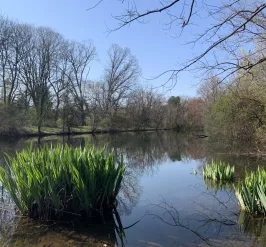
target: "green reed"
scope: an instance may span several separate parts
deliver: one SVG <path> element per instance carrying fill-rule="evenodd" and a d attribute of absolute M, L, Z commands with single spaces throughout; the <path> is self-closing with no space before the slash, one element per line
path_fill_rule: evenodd
<path fill-rule="evenodd" d="M 88 217 L 92 216 L 94 212 L 104 214 L 105 209 L 112 208 L 115 204 L 125 169 L 123 157 L 116 163 L 114 153 L 109 153 L 104 149 L 96 149 L 87 145 L 84 147 L 74 148 L 67 145 L 59 145 L 55 147 L 50 147 L 46 146 L 39 149 L 33 149 L 33 147 L 18 153 L 13 158 L 7 155 L 6 166 L 0 168 L 0 180 L 5 188 L 9 193 L 22 214 L 46 220 L 53 219 L 57 219 L 68 216 L 77 216 Z"/>
<path fill-rule="evenodd" d="M 233 181 L 234 179 L 234 167 L 232 167 L 221 162 L 219 163 L 215 163 L 213 160 L 212 163 L 207 165 L 203 167 L 203 177 L 206 178 L 214 180 L 222 180 Z"/>
<path fill-rule="evenodd" d="M 236 196 L 239 202 L 241 209 L 250 213 L 255 216 L 261 214 L 265 215 L 266 213 L 266 172 L 264 169 L 258 168 L 259 169 L 255 172 L 246 173 L 246 177 L 245 177 L 244 181 L 238 183 L 238 185 L 236 189 Z"/>

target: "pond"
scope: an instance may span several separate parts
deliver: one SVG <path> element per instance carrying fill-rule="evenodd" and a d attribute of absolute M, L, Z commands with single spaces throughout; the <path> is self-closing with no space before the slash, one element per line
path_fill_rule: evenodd
<path fill-rule="evenodd" d="M 0 210 L 0 246 L 40 246 L 44 247 L 67 246 L 149 246 L 154 247 L 177 246 L 266 246 L 266 219 L 254 219 L 240 211 L 235 195 L 234 186 L 230 184 L 219 184 L 203 180 L 201 170 L 204 165 L 212 160 L 223 161 L 235 166 L 237 176 L 241 179 L 246 170 L 254 170 L 266 164 L 265 160 L 255 157 L 222 155 L 222 147 L 217 149 L 217 142 L 214 150 L 207 139 L 198 138 L 194 135 L 187 135 L 169 131 L 156 132 L 128 133 L 111 135 L 107 134 L 66 137 L 47 137 L 40 140 L 36 139 L 0 139 L 0 163 L 4 162 L 4 152 L 10 155 L 32 144 L 37 146 L 46 143 L 68 143 L 74 146 L 84 145 L 86 141 L 96 146 L 107 146 L 115 151 L 117 155 L 124 154 L 127 168 L 118 200 L 118 211 L 124 230 L 123 234 L 118 234 L 113 224 L 107 222 L 103 225 L 93 225 L 75 228 L 60 222 L 53 224 L 42 224 L 17 215 L 14 205 L 5 191 L 1 191 Z"/>

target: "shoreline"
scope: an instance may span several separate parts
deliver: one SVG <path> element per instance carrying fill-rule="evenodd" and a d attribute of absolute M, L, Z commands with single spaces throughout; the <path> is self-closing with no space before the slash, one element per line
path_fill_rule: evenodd
<path fill-rule="evenodd" d="M 91 131 L 93 130 L 87 131 L 78 131 L 74 130 L 70 132 L 66 131 L 65 132 L 61 131 L 55 132 L 42 132 L 41 134 L 32 132 L 25 131 L 25 132 L 6 134 L 8 133 L 0 133 L 0 137 L 11 137 L 15 138 L 32 137 L 37 137 L 42 138 L 40 137 L 55 136 L 64 136 L 79 135 L 86 134 L 90 135 L 99 134 L 107 134 L 126 133 L 148 132 L 151 131 L 167 131 L 171 130 L 180 132 L 180 129 L 174 128 L 153 128 L 145 129 L 147 128 L 143 128 L 141 129 L 121 129 L 123 130 L 115 129 L 109 129 L 97 130 Z"/>

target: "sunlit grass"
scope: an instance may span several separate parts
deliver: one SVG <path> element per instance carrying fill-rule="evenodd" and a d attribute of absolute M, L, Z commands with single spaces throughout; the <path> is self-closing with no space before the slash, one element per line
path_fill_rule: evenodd
<path fill-rule="evenodd" d="M 33 147 L 18 153 L 13 157 L 7 156 L 6 166 L 0 168 L 0 180 L 6 189 L 10 194 L 13 200 L 22 214 L 43 219 L 58 219 L 62 217 L 72 215 L 86 217 L 90 217 L 95 211 L 103 215 L 106 208 L 112 208 L 115 204 L 125 169 L 122 156 L 118 162 L 115 161 L 114 153 L 109 153 L 104 149 L 96 149 L 87 145 L 83 148 L 74 148 L 67 145 L 59 145 L 55 147 L 50 147 L 46 146 L 39 149 L 33 149 Z"/>
<path fill-rule="evenodd" d="M 233 181 L 234 177 L 234 167 L 231 167 L 230 165 L 222 163 L 223 162 L 217 163 L 216 164 L 213 160 L 212 163 L 204 166 L 202 172 L 203 170 L 203 177 L 206 178 L 214 180 L 222 180 Z"/>

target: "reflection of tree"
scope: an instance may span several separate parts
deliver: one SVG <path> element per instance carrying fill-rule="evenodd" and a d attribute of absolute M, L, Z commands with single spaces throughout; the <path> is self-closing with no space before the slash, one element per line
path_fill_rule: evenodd
<path fill-rule="evenodd" d="M 187 158 L 198 159 L 205 157 L 205 149 L 204 140 L 197 138 L 192 138 L 185 134 L 181 134 L 174 131 L 167 131 L 163 132 L 151 132 L 129 133 L 110 135 L 95 135 L 92 139 L 92 143 L 97 146 L 106 144 L 110 147 L 116 149 L 119 154 L 123 153 L 126 157 L 130 167 L 144 171 L 154 171 L 155 167 L 165 161 L 169 158 L 173 161 L 180 161 Z"/>
<path fill-rule="evenodd" d="M 175 161 L 189 159 L 204 159 L 207 149 L 208 152 L 205 164 L 213 159 L 234 165 L 237 174 L 243 175 L 245 170 L 256 169 L 258 165 L 262 166 L 265 165 L 265 160 L 248 157 L 238 156 L 240 157 L 216 154 L 211 150 L 211 146 L 206 148 L 206 140 L 194 138 L 186 135 L 171 131 L 159 132 L 127 133 L 113 135 L 105 134 L 41 138 L 41 146 L 45 143 L 67 143 L 74 146 L 81 146 L 88 142 L 96 146 L 107 146 L 114 151 L 117 156 L 124 155 L 127 168 L 118 199 L 118 213 L 127 215 L 131 214 L 132 209 L 138 202 L 141 193 L 140 180 L 143 173 L 153 173 L 157 171 L 159 166 L 170 160 Z M 176 211 L 170 203 L 166 202 L 154 206 L 160 209 L 161 214 L 150 212 L 150 216 L 154 216 L 169 225 L 176 227 L 181 227 L 191 232 L 205 242 L 213 244 L 212 239 L 210 242 L 211 230 L 215 229 L 217 240 L 222 232 L 237 231 L 237 216 L 235 212 L 231 212 L 232 208 L 230 203 L 235 203 L 235 197 L 231 185 L 222 182 L 218 183 L 213 181 L 205 180 L 206 186 L 211 189 L 203 192 L 217 203 L 214 206 L 209 204 L 205 205 L 197 203 L 197 208 L 199 210 L 188 215 L 183 216 L 181 212 Z M 265 220 L 255 221 L 249 218 L 241 219 L 241 213 L 238 221 L 242 231 L 249 236 L 254 237 L 258 239 L 266 233 Z M 0 141 L 0 150 L 12 155 L 16 150 L 20 150 L 28 145 L 33 141 L 37 145 L 37 138 L 33 139 L 8 141 Z M 2 224 L 2 222 L 9 222 L 13 216 L 8 211 L 2 210 L 0 201 L 0 229 L 2 233 L 7 231 L 9 225 Z M 109 229 L 113 239 L 115 227 L 112 221 Z M 220 198 L 221 192 L 226 198 Z M 28 233 L 22 231 L 21 235 Z M 24 230 L 22 226 L 18 230 Z M 101 225 L 100 232 L 103 229 Z"/>
<path fill-rule="evenodd" d="M 105 243 L 108 246 L 124 246 L 125 232 L 119 214 L 114 207 L 112 218 L 111 216 L 104 224 L 91 224 L 87 222 L 81 222 L 77 221 L 73 229 L 73 222 L 41 222 L 24 217 L 17 217 L 15 214 L 15 206 L 6 192 L 4 192 L 0 202 L 0 246 L 7 246 L 11 247 L 16 246 L 24 246 L 33 247 L 37 245 L 40 246 L 68 246 L 70 242 L 72 242 L 71 246 L 88 246 L 102 247 Z"/>
<path fill-rule="evenodd" d="M 164 223 L 170 226 L 183 228 L 191 232 L 201 239 L 202 240 L 209 246 L 213 246 L 209 240 L 209 239 L 204 237 L 201 233 L 196 230 L 195 230 L 189 226 L 189 224 L 183 220 L 180 219 L 180 216 L 178 210 L 173 206 L 165 201 L 162 202 L 162 203 L 154 205 L 152 203 L 151 206 L 154 206 L 162 210 L 162 215 L 150 213 L 146 215 L 148 215 L 154 217 L 158 219 Z"/>
<path fill-rule="evenodd" d="M 130 215 L 132 211 L 132 210 L 137 204 L 139 200 L 141 189 L 139 183 L 140 174 L 135 172 L 131 169 L 127 169 L 125 172 L 124 178 L 122 182 L 120 192 L 118 196 L 118 210 L 120 214 L 121 215 L 125 214 L 126 215 Z"/>
<path fill-rule="evenodd" d="M 131 133 L 109 134 L 84 135 L 80 136 L 46 137 L 41 138 L 40 145 L 54 143 L 52 144 L 63 143 L 67 143 L 74 146 L 83 146 L 86 141 L 96 146 L 106 146 L 115 151 L 118 156 L 122 154 L 125 156 L 128 166 L 133 169 L 137 169 L 142 172 L 144 171 L 155 172 L 157 166 L 165 161 L 169 158 L 173 161 L 179 161 L 187 158 L 198 159 L 204 157 L 205 153 L 203 139 L 192 138 L 184 134 L 173 131 L 160 131 L 158 132 L 147 132 Z M 3 151 L 12 155 L 15 151 L 20 150 L 33 143 L 38 147 L 38 141 L 36 137 L 31 139 L 22 139 L 14 141 L 0 141 L 0 152 Z"/>
<path fill-rule="evenodd" d="M 23 149 L 25 145 L 24 146 L 24 141 L 23 139 L 19 139 L 5 138 L 3 137 L 2 139 L 0 136 L 0 165 L 4 160 L 4 153 L 7 153 L 11 155 L 15 154 L 15 152 Z"/>
<path fill-rule="evenodd" d="M 231 243 L 228 246 L 234 246 L 233 242 L 241 245 L 248 239 L 239 238 L 239 234 L 232 234 L 237 232 L 238 229 L 237 224 L 237 220 L 238 214 L 232 205 L 236 204 L 234 193 L 223 191 L 225 196 L 218 195 L 217 192 L 206 191 L 200 195 L 201 199 L 198 198 L 196 203 L 196 211 L 188 214 L 182 214 L 183 211 L 178 211 L 171 203 L 164 200 L 158 204 L 149 204 L 150 209 L 146 217 L 152 216 L 154 218 L 159 220 L 169 226 L 174 227 L 181 228 L 186 230 L 198 238 L 198 239 L 205 244 L 200 244 L 200 246 L 226 246 L 225 243 Z M 213 205 L 203 203 L 208 199 L 212 198 Z M 264 230 L 259 234 L 263 234 L 263 232 L 266 228 L 262 228 L 260 224 L 260 229 Z M 250 236 L 256 237 L 253 231 Z M 155 213 L 152 212 L 155 207 Z M 224 234 L 226 234 L 226 240 L 224 235 Z"/>
<path fill-rule="evenodd" d="M 206 151 L 205 140 L 201 138 L 191 138 L 188 144 L 188 151 L 190 158 L 195 160 L 202 159 L 206 157 Z"/>
<path fill-rule="evenodd" d="M 108 222 L 104 225 L 82 226 L 77 226 L 74 228 L 70 226 L 57 223 L 53 225 L 48 223 L 41 223 L 23 218 L 16 218 L 12 225 L 5 231 L 0 231 L 0 246 L 5 247 L 25 246 L 29 247 L 42 246 L 81 246 L 88 247 L 92 246 L 96 247 L 108 246 L 124 246 L 124 235 L 116 232 L 120 230 L 117 222 Z"/>
<path fill-rule="evenodd" d="M 225 227 L 227 232 L 234 232 L 235 226 L 237 226 L 240 233 L 244 233 L 244 236 L 248 237 L 249 242 L 250 241 L 248 246 L 266 246 L 266 218 L 258 218 L 254 217 L 244 211 L 236 212 L 240 209 L 237 205 L 237 201 L 235 197 L 233 187 L 232 184 L 222 185 L 222 188 L 217 190 L 212 187 L 212 191 L 202 193 L 213 198 L 217 206 L 213 207 L 207 206 L 203 204 L 198 204 L 201 208 L 201 209 L 195 218 L 203 223 L 197 230 L 203 227 L 207 229 L 207 231 L 214 228 L 214 227 L 218 228 Z M 229 240 L 239 244 L 239 246 L 242 246 L 241 241 L 245 241 L 248 240 L 242 237 L 240 238 L 241 234 L 233 234 Z M 221 199 L 221 193 L 226 194 L 226 198 Z M 219 230 L 217 236 L 218 238 L 221 230 Z M 233 205 L 237 207 L 231 206 Z"/>
<path fill-rule="evenodd" d="M 15 217 L 15 205 L 11 199 L 9 195 L 3 187 L 1 185 L 0 189 L 1 187 L 0 209 L 0 235 L 5 232 L 11 232 L 11 225 L 13 224 Z M 1 236 L 0 238 L 1 240 Z"/>
<path fill-rule="evenodd" d="M 180 161 L 185 158 L 189 156 L 187 147 L 188 145 L 187 139 L 188 139 L 185 135 L 181 135 L 176 132 L 172 132 L 170 133 L 166 133 L 163 137 L 165 145 L 165 149 L 169 157 L 172 161 Z"/>
<path fill-rule="evenodd" d="M 219 191 L 227 191 L 232 192 L 233 190 L 233 183 L 225 181 L 219 180 L 218 181 L 216 180 L 205 178 L 203 178 L 206 186 L 207 191 L 209 189 L 210 189 L 214 191 L 216 194 Z"/>
<path fill-rule="evenodd" d="M 95 135 L 92 140 L 92 143 L 97 146 L 101 146 L 106 145 L 112 149 L 114 149 L 117 155 L 124 155 L 127 166 L 135 170 L 144 171 L 148 171 L 153 172 L 157 165 L 163 162 L 166 158 L 165 154 L 165 150 L 160 139 L 160 135 L 156 132 L 147 132 L 143 133 L 128 133 L 109 135 Z"/>
<path fill-rule="evenodd" d="M 98 147 L 106 146 L 115 152 L 116 156 L 119 157 L 123 154 L 127 166 L 127 170 L 121 188 L 119 209 L 126 214 L 130 214 L 131 210 L 137 203 L 140 193 L 139 180 L 143 173 L 143 172 L 152 174 L 157 171 L 159 165 L 166 161 L 169 157 L 173 161 L 179 160 L 178 161 L 193 157 L 196 158 L 201 157 L 203 149 L 202 140 L 191 138 L 187 138 L 189 136 L 174 131 L 148 132 L 131 133 L 109 134 L 85 135 L 79 136 L 47 137 L 41 138 L 40 145 L 48 144 L 67 143 L 73 146 L 83 146 L 87 142 Z M 32 142 L 37 146 L 39 145 L 37 138 L 27 139 L 29 140 L 21 140 L 16 144 L 10 144 L 11 150 L 4 150 L 11 155 L 13 152 L 27 146 Z M 17 147 L 19 143 L 21 147 Z"/>
<path fill-rule="evenodd" d="M 171 158 L 180 160 L 184 157 L 189 157 L 189 156 L 198 158 L 199 157 L 204 157 L 203 140 L 195 138 L 190 138 L 186 135 L 173 131 L 167 131 L 163 132 L 149 132 L 131 133 L 127 133 L 111 135 L 95 135 L 92 142 L 96 145 L 108 144 L 109 147 L 120 149 L 127 157 L 131 158 L 135 158 L 135 163 L 143 165 L 148 164 L 152 162 L 156 162 L 164 161 L 167 156 Z"/>
<path fill-rule="evenodd" d="M 170 158 L 172 160 L 183 160 L 187 158 L 197 158 L 204 155 L 204 150 L 201 146 L 203 145 L 202 140 L 191 138 L 184 134 L 173 131 L 161 131 L 157 132 L 147 132 L 131 133 L 109 134 L 86 135 L 78 136 L 64 136 L 60 137 L 56 136 L 46 137 L 41 138 L 39 145 L 37 138 L 18 140 L 7 145 L 0 145 L 0 151 L 4 150 L 7 153 L 11 155 L 16 151 L 26 147 L 32 143 L 37 146 L 47 144 L 67 143 L 75 147 L 82 146 L 87 142 L 98 147 L 106 146 L 115 152 L 116 156 L 119 157 L 123 153 L 127 167 L 125 177 L 123 181 L 118 205 L 120 213 L 130 214 L 133 208 L 138 202 L 141 190 L 139 183 L 139 180 L 144 172 L 152 174 L 157 171 L 158 167 Z"/>
<path fill-rule="evenodd" d="M 261 246 L 265 246 L 266 244 L 266 219 L 264 218 L 255 218 L 247 213 L 243 211 L 241 211 L 239 216 L 238 219 L 237 223 L 239 227 L 239 230 L 249 237 L 254 238 L 254 245 L 259 243 Z"/>
<path fill-rule="evenodd" d="M 206 154 L 205 151 L 204 139 L 194 138 L 185 134 L 181 134 L 177 132 L 166 132 L 163 136 L 164 142 L 164 146 L 169 157 L 172 161 L 180 161 L 186 159 L 200 159 L 204 158 Z"/>

